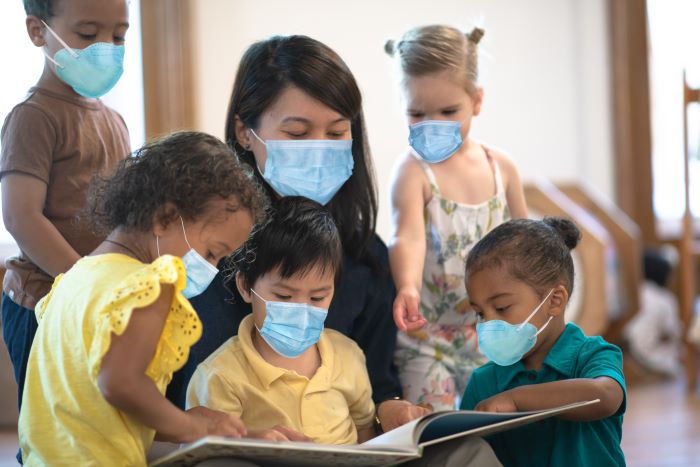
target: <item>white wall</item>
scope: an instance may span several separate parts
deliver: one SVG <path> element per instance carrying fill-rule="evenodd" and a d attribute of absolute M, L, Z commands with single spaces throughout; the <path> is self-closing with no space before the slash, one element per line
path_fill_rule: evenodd
<path fill-rule="evenodd" d="M 380 212 L 378 231 L 386 240 L 389 230 L 388 180 L 394 160 L 406 146 L 407 131 L 391 60 L 382 50 L 386 38 L 398 38 L 407 29 L 420 24 L 445 23 L 468 29 L 475 21 L 487 30 L 481 47 L 490 57 L 481 59 L 485 99 L 483 112 L 475 122 L 473 136 L 505 149 L 513 156 L 525 180 L 540 176 L 556 179 L 585 179 L 612 199 L 612 168 L 611 103 L 606 0 L 445 0 L 426 2 L 422 0 L 358 0 L 345 4 L 323 0 L 301 0 L 294 2 L 282 0 L 191 0 L 195 40 L 194 44 L 196 124 L 199 129 L 223 137 L 226 110 L 237 64 L 244 50 L 254 41 L 276 34 L 305 34 L 322 41 L 337 51 L 353 71 L 363 93 L 369 137 L 379 184 Z"/>

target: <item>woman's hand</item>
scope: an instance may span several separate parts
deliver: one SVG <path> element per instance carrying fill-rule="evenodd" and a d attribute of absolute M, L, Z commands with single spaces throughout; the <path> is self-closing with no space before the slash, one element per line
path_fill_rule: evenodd
<path fill-rule="evenodd" d="M 272 441 L 290 441 L 309 442 L 313 442 L 313 440 L 305 435 L 282 425 L 277 425 L 269 429 L 250 432 L 248 436 L 252 438 L 264 439 Z"/>
<path fill-rule="evenodd" d="M 393 305 L 393 314 L 395 323 L 400 330 L 406 332 L 418 330 L 424 326 L 427 322 L 422 315 L 420 311 L 420 293 L 413 287 L 403 287 L 398 292 Z"/>
<path fill-rule="evenodd" d="M 482 401 L 477 404 L 475 408 L 476 411 L 495 412 L 518 412 L 519 410 L 510 391 L 505 391 Z"/>
<path fill-rule="evenodd" d="M 416 405 L 404 400 L 386 400 L 379 404 L 377 410 L 377 414 L 383 432 L 387 432 L 413 420 L 419 418 L 432 412 L 431 408 L 424 407 Z"/>

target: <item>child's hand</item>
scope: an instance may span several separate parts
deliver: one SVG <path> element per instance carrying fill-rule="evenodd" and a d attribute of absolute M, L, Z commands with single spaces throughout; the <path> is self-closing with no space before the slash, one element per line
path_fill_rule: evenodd
<path fill-rule="evenodd" d="M 282 425 L 275 425 L 273 428 L 251 432 L 249 433 L 249 437 L 254 438 L 264 439 L 272 441 L 289 441 L 312 442 L 314 441 L 305 435 Z"/>
<path fill-rule="evenodd" d="M 419 418 L 432 412 L 431 408 L 422 406 L 416 405 L 404 400 L 387 400 L 379 404 L 377 411 L 377 415 L 383 432 L 387 432 L 413 420 Z"/>
<path fill-rule="evenodd" d="M 393 305 L 393 314 L 396 325 L 400 330 L 405 332 L 418 330 L 424 326 L 427 322 L 419 311 L 420 301 L 420 293 L 413 287 L 404 287 L 398 291 L 396 298 Z"/>
<path fill-rule="evenodd" d="M 480 402 L 476 405 L 475 410 L 489 412 L 518 412 L 519 410 L 510 392 L 511 391 L 505 391 Z"/>
<path fill-rule="evenodd" d="M 193 426 L 192 435 L 193 439 L 184 441 L 185 442 L 194 441 L 208 435 L 214 435 L 234 437 L 238 438 L 247 434 L 245 426 L 238 416 L 231 414 L 210 409 L 202 406 L 198 406 L 185 411 L 190 417 Z"/>

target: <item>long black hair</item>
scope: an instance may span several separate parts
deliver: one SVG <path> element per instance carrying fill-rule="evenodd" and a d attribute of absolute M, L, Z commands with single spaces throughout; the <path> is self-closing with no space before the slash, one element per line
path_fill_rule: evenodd
<path fill-rule="evenodd" d="M 287 86 L 294 86 L 351 120 L 352 148 L 354 167 L 352 175 L 326 206 L 333 217 L 338 228 L 345 253 L 354 259 L 372 263 L 367 254 L 367 248 L 375 232 L 377 212 L 377 197 L 362 108 L 362 98 L 356 82 L 348 67 L 334 51 L 322 43 L 306 36 L 295 35 L 291 36 L 276 36 L 253 44 L 247 49 L 239 65 L 229 104 L 226 125 L 226 140 L 240 158 L 254 168 L 256 164 L 253 153 L 237 142 L 235 124 L 237 115 L 247 128 L 257 129 L 260 117 Z M 256 170 L 256 175 L 273 200 L 276 196 L 273 190 Z"/>

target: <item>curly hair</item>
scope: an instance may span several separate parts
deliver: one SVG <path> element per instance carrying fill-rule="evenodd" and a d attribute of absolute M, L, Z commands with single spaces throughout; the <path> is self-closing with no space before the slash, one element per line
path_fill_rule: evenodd
<path fill-rule="evenodd" d="M 53 17 L 55 13 L 54 9 L 56 1 L 54 0 L 23 0 L 24 8 L 27 16 L 34 16 L 42 20 L 47 21 Z"/>
<path fill-rule="evenodd" d="M 570 220 L 558 217 L 546 217 L 542 220 L 523 219 L 511 220 L 498 226 L 481 239 L 470 251 L 466 263 L 467 282 L 470 274 L 492 267 L 504 267 L 515 278 L 526 283 L 543 295 L 545 291 L 558 283 L 563 283 L 570 296 L 573 290 L 574 280 L 574 268 L 571 250 L 575 248 L 581 239 L 581 233 L 575 224 Z"/>
<path fill-rule="evenodd" d="M 164 226 L 179 216 L 191 221 L 200 219 L 206 215 L 208 203 L 216 198 L 225 199 L 235 197 L 239 207 L 250 211 L 254 218 L 261 218 L 265 209 L 265 196 L 248 167 L 239 162 L 229 147 L 213 136 L 197 132 L 178 132 L 146 144 L 134 154 L 122 161 L 111 178 L 95 177 L 88 193 L 88 214 L 96 231 L 102 233 L 109 232 L 118 227 L 133 231 L 149 231 L 153 226 L 154 219 Z M 176 208 L 176 213 L 166 211 L 166 203 L 172 204 Z"/>

